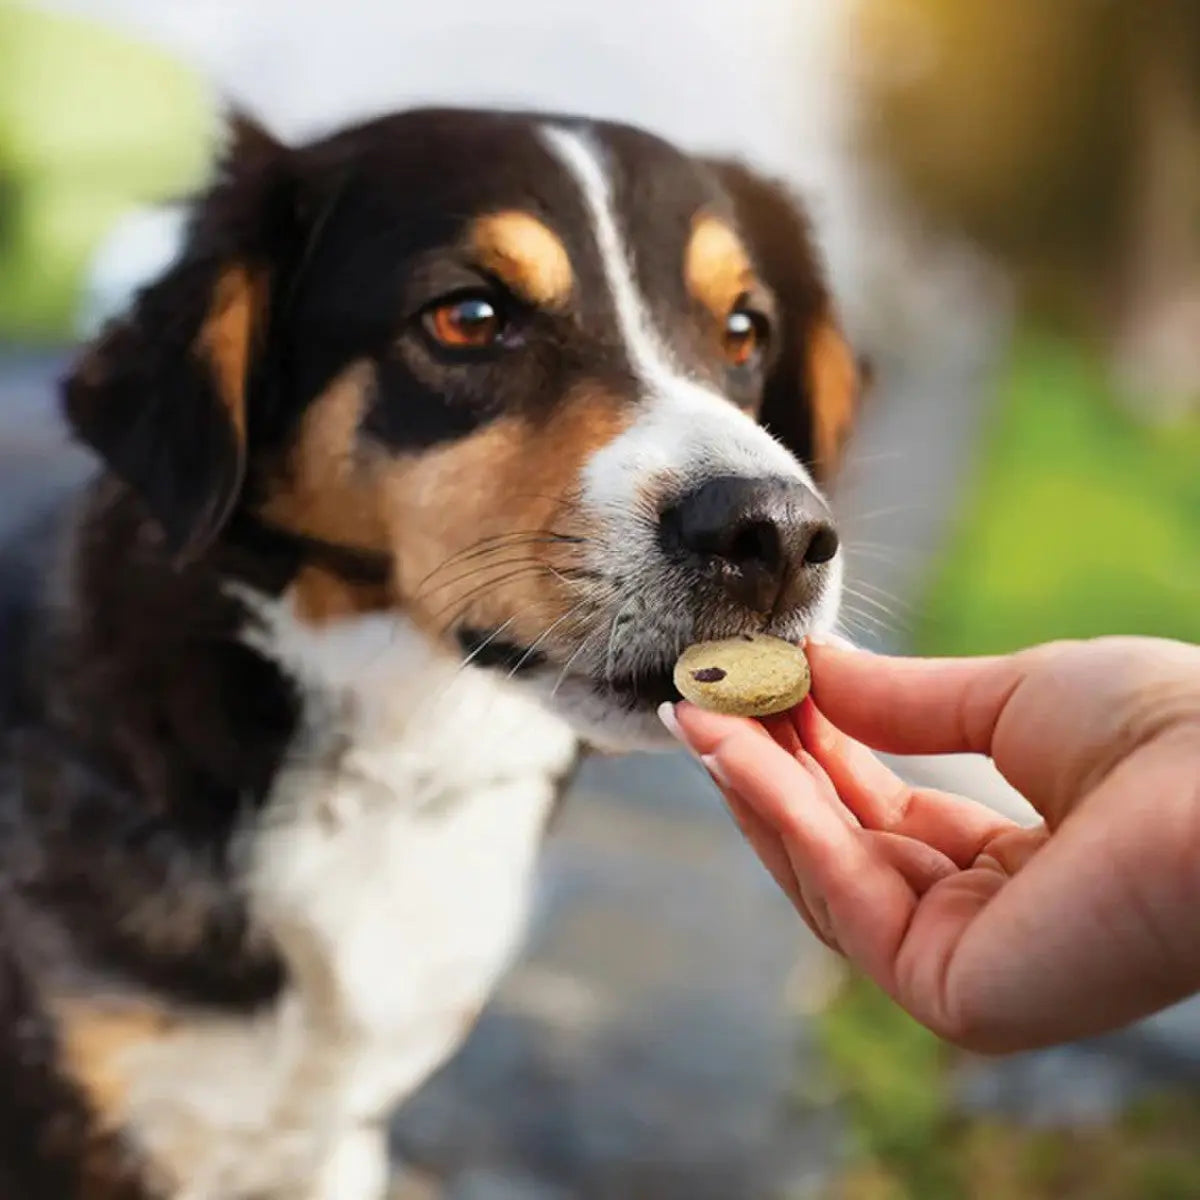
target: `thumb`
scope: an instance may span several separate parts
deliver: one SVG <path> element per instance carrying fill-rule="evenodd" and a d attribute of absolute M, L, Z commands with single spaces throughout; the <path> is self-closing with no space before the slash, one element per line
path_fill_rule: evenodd
<path fill-rule="evenodd" d="M 840 730 L 877 750 L 904 755 L 967 753 L 991 754 L 994 732 L 1007 703 L 1023 679 L 1028 665 L 1023 655 L 953 659 L 897 658 L 810 642 L 808 650 L 813 680 L 813 697 L 818 708 Z"/>

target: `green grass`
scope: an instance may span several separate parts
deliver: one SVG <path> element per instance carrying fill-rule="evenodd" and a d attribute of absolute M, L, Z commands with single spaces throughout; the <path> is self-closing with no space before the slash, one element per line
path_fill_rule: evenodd
<path fill-rule="evenodd" d="M 920 652 L 949 654 L 998 652 L 1057 637 L 1084 637 L 1110 633 L 1145 633 L 1200 641 L 1200 423 L 1165 429 L 1146 429 L 1121 409 L 1096 365 L 1071 345 L 1031 336 L 1018 343 L 1002 388 L 974 495 L 922 606 L 914 641 Z"/>
<path fill-rule="evenodd" d="M 909 1018 L 884 995 L 865 980 L 852 979 L 818 1020 L 818 1036 L 850 1120 L 856 1155 L 856 1170 L 904 1183 L 912 1194 L 930 1200 L 950 1200 L 957 1194 L 958 1164 L 938 1149 L 952 1117 L 943 1081 L 950 1056 L 942 1043 Z"/>
<path fill-rule="evenodd" d="M 157 48 L 108 28 L 104 22 L 47 12 L 32 4 L 0 0 L 0 338 L 57 342 L 72 335 L 83 282 L 90 259 L 118 219 L 140 205 L 172 198 L 191 189 L 206 176 L 214 132 L 213 102 L 208 85 L 193 69 Z"/>
<path fill-rule="evenodd" d="M 850 1124 L 854 1152 L 844 1174 L 825 1191 L 824 1200 L 1196 1200 L 1200 1195 L 1200 1096 L 1168 1092 L 1137 1104 L 1109 1127 L 1030 1128 L 997 1119 L 966 1118 L 950 1104 L 949 1077 L 962 1058 L 916 1024 L 870 983 L 853 977 L 819 1021 L 818 1032 Z"/>
<path fill-rule="evenodd" d="M 1003 379 L 977 485 L 943 563 L 932 580 L 914 641 L 919 652 L 951 654 L 1005 651 L 1042 640 L 1122 632 L 1145 633 L 1200 641 L 1200 427 L 1145 429 L 1124 411 L 1096 366 L 1076 347 L 1043 337 L 1027 336 L 1018 341 Z M 854 1153 L 845 1173 L 827 1192 L 827 1200 L 1192 1200 L 1200 1197 L 1200 1097 L 1168 1094 L 1136 1107 L 1107 1129 L 1036 1130 L 992 1119 L 969 1119 L 953 1108 L 949 1082 L 962 1057 L 911 1020 L 871 984 L 854 977 L 819 1020 L 818 1034 L 853 1135 Z"/>

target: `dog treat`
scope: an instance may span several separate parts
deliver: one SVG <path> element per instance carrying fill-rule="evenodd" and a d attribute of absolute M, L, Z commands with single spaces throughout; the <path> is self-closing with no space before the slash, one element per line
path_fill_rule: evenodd
<path fill-rule="evenodd" d="M 744 635 L 737 638 L 695 644 L 683 652 L 674 669 L 674 685 L 685 699 L 705 709 L 730 715 L 761 717 L 784 711 L 798 704 L 809 693 L 810 673 L 805 653 L 795 645 L 767 635 Z"/>

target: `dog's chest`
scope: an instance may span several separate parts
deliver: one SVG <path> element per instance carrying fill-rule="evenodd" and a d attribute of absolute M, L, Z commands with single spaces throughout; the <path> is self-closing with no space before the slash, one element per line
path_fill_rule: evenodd
<path fill-rule="evenodd" d="M 248 845 L 249 880 L 255 916 L 281 946 L 314 1054 L 340 1075 L 352 1107 L 360 1112 L 386 1103 L 443 1057 L 461 1040 L 505 966 L 523 927 L 536 856 L 558 785 L 574 754 L 574 739 L 564 726 L 524 697 L 489 677 L 432 655 L 414 632 L 393 627 L 385 648 L 348 679 L 336 671 L 313 690 L 308 722 Z M 342 654 L 367 653 L 376 632 L 367 626 Z"/>
<path fill-rule="evenodd" d="M 287 1189 L 319 1169 L 349 1132 L 380 1121 L 460 1045 L 518 943 L 525 921 L 537 851 L 560 783 L 575 755 L 575 739 L 563 724 L 494 679 L 433 658 L 416 635 L 392 627 L 384 640 L 368 627 L 335 648 L 333 664 L 305 655 L 295 665 L 310 703 L 307 720 L 266 804 L 243 838 L 246 887 L 255 923 L 278 945 L 288 969 L 285 993 L 269 1013 L 238 1020 L 196 1021 L 136 1065 L 133 1124 L 144 1147 L 176 1178 L 202 1179 L 219 1194 Z"/>
<path fill-rule="evenodd" d="M 260 831 L 252 888 L 256 916 L 283 950 L 304 1045 L 297 1048 L 306 1066 L 333 1086 L 356 1117 L 368 1117 L 417 1084 L 466 1034 L 509 958 L 523 928 L 535 859 L 556 787 L 549 773 L 493 782 L 464 794 L 438 793 L 434 780 L 423 781 L 433 793 L 418 801 L 422 787 L 406 769 L 389 779 L 361 775 L 351 766 L 320 779 L 306 778 L 293 798 L 296 815 Z M 463 752 L 489 753 L 486 742 Z"/>

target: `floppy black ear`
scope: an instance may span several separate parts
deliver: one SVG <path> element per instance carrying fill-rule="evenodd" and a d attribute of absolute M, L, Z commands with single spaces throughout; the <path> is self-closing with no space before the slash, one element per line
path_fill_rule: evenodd
<path fill-rule="evenodd" d="M 823 266 L 803 207 L 784 184 L 761 175 L 734 161 L 712 160 L 709 164 L 733 202 L 735 219 L 762 278 L 779 302 L 779 342 L 765 387 L 760 421 L 825 483 L 835 474 L 857 411 L 862 385 L 860 368 L 842 330 L 825 278 Z"/>
<path fill-rule="evenodd" d="M 239 500 L 246 469 L 249 392 L 256 358 L 266 334 L 281 245 L 295 219 L 289 151 L 243 117 L 233 119 L 229 146 L 212 186 L 197 200 L 183 249 L 174 266 L 138 296 L 128 314 L 111 324 L 84 352 L 63 385 L 65 415 L 76 436 L 100 456 L 107 468 L 139 495 L 165 535 L 169 549 L 181 561 L 202 553 L 220 532 Z"/>

